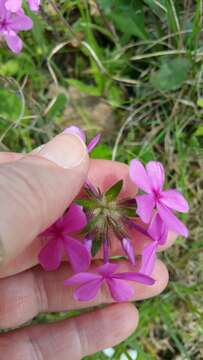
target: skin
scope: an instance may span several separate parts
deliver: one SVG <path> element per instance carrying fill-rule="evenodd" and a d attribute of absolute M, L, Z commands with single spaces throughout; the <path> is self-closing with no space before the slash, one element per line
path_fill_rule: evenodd
<path fill-rule="evenodd" d="M 79 166 L 73 169 L 64 169 L 43 158 L 35 152 L 27 155 L 8 153 L 0 153 L 0 210 L 3 215 L 0 221 L 0 238 L 2 243 L 1 250 L 3 257 L 0 267 L 0 328 L 13 328 L 23 324 L 41 312 L 60 311 L 106 304 L 102 309 L 93 309 L 82 315 L 52 324 L 33 325 L 5 333 L 0 335 L 0 351 L 2 360 L 56 359 L 61 360 L 69 359 L 76 360 L 93 353 L 121 342 L 133 332 L 137 326 L 139 316 L 136 307 L 130 303 L 113 304 L 107 289 L 103 287 L 94 301 L 90 303 L 76 302 L 73 298 L 73 289 L 64 287 L 63 282 L 73 272 L 65 261 L 58 271 L 52 272 L 44 272 L 38 263 L 37 256 L 42 244 L 42 239 L 36 235 L 46 228 L 58 218 L 79 191 L 87 175 L 92 182 L 103 190 L 122 178 L 124 182 L 124 191 L 122 196 L 134 196 L 137 190 L 128 175 L 128 167 L 124 164 L 102 160 L 93 160 L 89 163 L 87 155 Z M 158 259 L 152 276 L 156 279 L 155 285 L 151 286 L 131 283 L 135 290 L 134 300 L 146 299 L 159 294 L 165 289 L 168 281 L 168 272 L 165 265 Z M 148 239 L 134 231 L 132 236 L 136 254 L 139 255 Z M 160 251 L 172 245 L 175 240 L 175 234 L 170 234 L 166 244 Z M 119 253 L 119 245 L 112 236 L 112 254 Z M 121 270 L 129 271 L 133 268 L 125 260 L 121 260 Z M 100 254 L 91 266 L 101 264 Z M 56 141 L 62 141 L 59 135 Z"/>

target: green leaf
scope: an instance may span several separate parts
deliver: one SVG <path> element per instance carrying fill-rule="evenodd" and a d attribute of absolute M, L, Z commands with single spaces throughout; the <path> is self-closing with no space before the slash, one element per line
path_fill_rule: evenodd
<path fill-rule="evenodd" d="M 99 250 L 101 246 L 101 242 L 97 240 L 94 239 L 92 244 L 91 253 L 93 257 L 96 255 Z"/>
<path fill-rule="evenodd" d="M 198 126 L 198 127 L 194 134 L 195 136 L 202 137 L 203 135 L 203 125 L 202 125 Z"/>
<path fill-rule="evenodd" d="M 105 197 L 106 197 L 108 201 L 112 201 L 112 200 L 116 199 L 116 198 L 120 192 L 122 188 L 123 184 L 123 180 L 120 180 L 116 183 L 105 192 Z"/>
<path fill-rule="evenodd" d="M 150 81 L 154 88 L 160 91 L 166 91 L 175 90 L 179 88 L 188 77 L 188 73 L 190 69 L 191 64 L 190 61 L 185 58 L 179 57 L 178 58 L 170 59 L 161 65 L 159 70 L 151 75 Z"/>
<path fill-rule="evenodd" d="M 95 86 L 86 84 L 79 80 L 75 79 L 69 79 L 67 80 L 68 84 L 73 86 L 78 90 L 81 92 L 91 96 L 100 96 L 102 95 L 99 89 Z"/>
<path fill-rule="evenodd" d="M 84 235 L 85 235 L 91 232 L 95 229 L 98 218 L 98 216 L 95 217 L 87 223 L 87 224 L 79 233 L 79 234 Z"/>
<path fill-rule="evenodd" d="M 202 108 L 203 108 L 203 98 L 199 98 L 197 101 L 197 105 Z"/>
<path fill-rule="evenodd" d="M 123 0 L 114 0 L 110 1 L 106 0 L 98 0 L 100 6 L 104 12 L 114 24 L 118 30 L 129 36 L 136 36 L 144 40 L 148 40 L 148 34 L 146 30 L 144 22 L 144 18 L 143 3 L 139 0 L 133 0 L 129 1 Z"/>
<path fill-rule="evenodd" d="M 91 158 L 102 159 L 107 159 L 111 160 L 112 156 L 112 151 L 109 146 L 108 146 L 104 144 L 100 144 L 96 146 L 91 153 Z"/>
<path fill-rule="evenodd" d="M 94 208 L 98 206 L 96 205 L 98 205 L 96 201 L 91 200 L 87 199 L 76 199 L 75 202 L 76 203 L 79 205 L 80 205 L 87 209 L 96 209 Z"/>
<path fill-rule="evenodd" d="M 64 93 L 60 93 L 62 94 L 57 95 L 54 100 L 51 107 L 50 108 L 47 114 L 47 118 L 51 120 L 52 120 L 56 117 L 63 113 L 64 110 L 67 104 L 67 98 L 65 94 Z"/>

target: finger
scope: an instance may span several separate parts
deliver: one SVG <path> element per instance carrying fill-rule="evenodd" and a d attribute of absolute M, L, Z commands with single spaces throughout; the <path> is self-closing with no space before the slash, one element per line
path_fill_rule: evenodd
<path fill-rule="evenodd" d="M 18 330 L 14 332 L 1 335 L 0 344 L 1 360 L 8 360 L 37 359 L 62 360 L 70 359 L 73 360 L 79 360 L 85 356 L 115 345 L 121 342 L 133 332 L 137 326 L 138 322 L 138 312 L 134 306 L 130 304 L 115 304 L 102 309 L 97 310 L 53 324 L 36 325 L 31 327 Z"/>
<path fill-rule="evenodd" d="M 116 181 L 123 179 L 124 184 L 124 188 L 122 196 L 126 197 L 131 196 L 135 196 L 137 189 L 130 179 L 129 176 L 129 169 L 127 165 L 122 163 L 109 161 L 105 160 L 91 160 L 89 172 L 88 177 L 94 185 L 100 187 L 102 191 L 103 191 L 113 184 Z M 42 240 L 39 236 L 30 244 L 14 259 L 9 262 L 3 266 L 0 266 L 0 277 L 8 276 L 25 270 L 33 266 L 37 265 L 38 261 L 38 255 L 43 245 Z M 133 229 L 131 232 L 131 236 L 135 251 L 136 254 L 140 254 L 145 246 L 150 240 L 145 236 L 139 232 Z M 123 253 L 119 242 L 112 233 L 111 246 L 111 256 L 116 255 L 122 255 Z M 167 241 L 165 245 L 159 247 L 160 250 L 163 250 L 170 246 L 174 243 L 176 239 L 176 235 L 170 232 Z M 102 252 L 100 252 L 99 257 L 102 257 Z M 140 222 L 136 220 L 138 223 Z"/>
<path fill-rule="evenodd" d="M 57 136 L 51 141 L 43 146 L 36 155 L 28 155 L 16 161 L 5 163 L 0 165 L 0 208 L 1 212 L 0 223 L 0 252 L 1 258 L 5 263 L 19 254 L 43 230 L 53 223 L 64 211 L 78 193 L 87 176 L 88 166 L 88 157 L 86 148 L 83 142 L 78 137 L 71 134 L 62 134 Z"/>
<path fill-rule="evenodd" d="M 6 163 L 18 160 L 24 156 L 26 154 L 22 154 L 10 152 L 0 152 L 0 164 Z"/>
<path fill-rule="evenodd" d="M 106 287 L 102 286 L 95 300 L 88 302 L 79 302 L 74 300 L 73 295 L 74 288 L 70 287 L 65 287 L 63 283 L 71 274 L 70 268 L 66 263 L 56 272 L 45 272 L 39 267 L 34 268 L 18 275 L 0 280 L 0 289 L 1 293 L 0 304 L 0 328 L 6 328 L 15 327 L 22 324 L 35 316 L 40 312 L 65 311 L 65 310 L 78 309 L 113 302 L 113 301 Z M 168 283 L 168 272 L 165 266 L 161 261 L 157 260 L 152 276 L 156 280 L 153 286 L 149 286 L 131 282 L 130 283 L 134 289 L 134 296 L 132 300 L 139 300 L 152 297 L 162 292 Z M 121 261 L 119 271 L 135 271 L 136 269 L 131 267 L 126 261 Z M 94 270 L 95 264 L 90 270 Z"/>

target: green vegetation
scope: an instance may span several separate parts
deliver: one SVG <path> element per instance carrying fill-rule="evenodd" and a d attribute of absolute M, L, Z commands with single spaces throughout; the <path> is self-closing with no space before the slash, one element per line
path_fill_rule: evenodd
<path fill-rule="evenodd" d="M 153 299 L 136 304 L 141 314 L 139 327 L 131 337 L 116 347 L 115 360 L 129 348 L 138 349 L 138 360 L 158 359 L 171 360 L 200 360 L 203 356 L 203 295 L 202 267 L 203 259 L 203 221 L 202 217 L 203 175 L 201 168 L 203 164 L 203 69 L 202 0 L 191 1 L 160 0 L 102 0 L 94 1 L 66 0 L 44 2 L 40 16 L 30 14 L 35 23 L 33 31 L 24 35 L 25 46 L 24 51 L 18 56 L 12 55 L 5 46 L 0 49 L 0 151 L 30 151 L 35 147 L 49 140 L 52 136 L 73 123 L 89 131 L 90 136 L 99 131 L 103 132 L 103 141 L 93 152 L 94 157 L 112 159 L 127 162 L 133 157 L 138 157 L 144 161 L 157 158 L 163 162 L 167 170 L 169 184 L 182 190 L 190 202 L 191 210 L 189 216 L 184 217 L 190 229 L 190 238 L 186 240 L 181 239 L 168 251 L 162 257 L 168 266 L 170 274 L 170 284 L 163 294 Z M 59 318 L 64 315 L 51 314 L 47 316 L 41 314 L 35 321 Z M 99 353 L 87 358 L 89 360 L 106 359 L 105 354 Z"/>

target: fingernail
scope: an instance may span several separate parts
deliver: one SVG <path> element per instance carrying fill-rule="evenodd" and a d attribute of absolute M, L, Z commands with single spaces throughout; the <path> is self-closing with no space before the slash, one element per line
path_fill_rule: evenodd
<path fill-rule="evenodd" d="M 72 134 L 68 134 L 62 133 L 43 146 L 37 153 L 38 156 L 41 156 L 57 164 L 58 166 L 69 169 L 78 166 L 84 159 L 87 155 L 87 149 L 85 143 L 77 136 Z"/>

